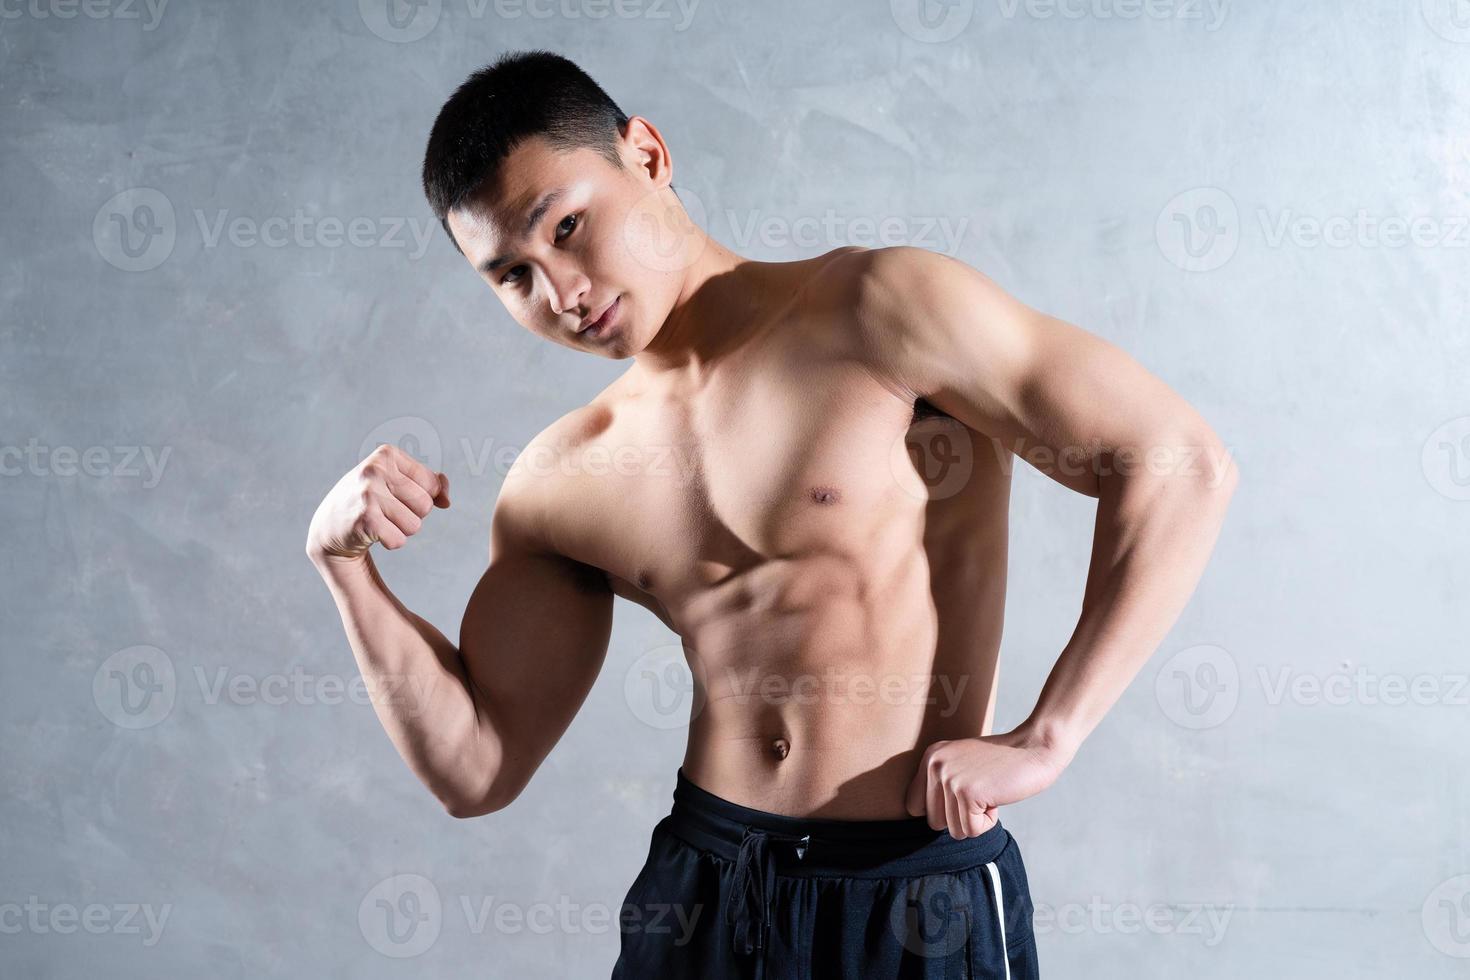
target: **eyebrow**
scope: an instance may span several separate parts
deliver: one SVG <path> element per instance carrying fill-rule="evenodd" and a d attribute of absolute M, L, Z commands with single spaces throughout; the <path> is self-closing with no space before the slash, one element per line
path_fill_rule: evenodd
<path fill-rule="evenodd" d="M 518 240 L 523 240 L 531 234 L 550 209 L 566 192 L 566 187 L 558 187 L 545 194 L 528 213 Z M 507 254 L 500 254 L 479 264 L 479 270 L 486 275 L 493 274 L 496 270 L 511 260 Z"/>

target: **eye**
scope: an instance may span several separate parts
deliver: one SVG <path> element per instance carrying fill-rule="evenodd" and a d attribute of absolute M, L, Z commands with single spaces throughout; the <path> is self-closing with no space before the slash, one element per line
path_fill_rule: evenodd
<path fill-rule="evenodd" d="M 503 285 L 514 285 L 524 275 L 526 268 L 524 265 L 517 265 L 509 269 L 506 274 L 499 282 Z"/>
<path fill-rule="evenodd" d="M 578 221 L 578 214 L 569 214 L 556 226 L 556 240 L 561 241 L 574 230 Z"/>

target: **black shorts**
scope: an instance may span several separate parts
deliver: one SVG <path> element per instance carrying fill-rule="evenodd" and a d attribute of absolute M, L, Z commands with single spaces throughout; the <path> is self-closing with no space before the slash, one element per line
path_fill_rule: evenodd
<path fill-rule="evenodd" d="M 1039 976 L 1027 879 L 1017 843 L 999 823 L 977 837 L 961 840 L 930 828 L 925 817 L 870 821 L 810 819 L 778 815 L 737 805 L 695 786 L 679 769 L 672 811 L 654 827 L 647 861 L 630 888 L 620 912 L 621 953 L 612 973 L 613 980 L 881 980 L 932 978 L 1026 980 Z"/>

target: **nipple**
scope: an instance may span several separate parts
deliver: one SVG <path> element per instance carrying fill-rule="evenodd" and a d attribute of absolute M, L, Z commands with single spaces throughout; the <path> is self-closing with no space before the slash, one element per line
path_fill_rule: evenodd
<path fill-rule="evenodd" d="M 809 495 L 814 502 L 824 505 L 830 505 L 838 503 L 842 497 L 839 488 L 827 485 L 820 485 L 810 488 Z"/>
<path fill-rule="evenodd" d="M 783 737 L 776 737 L 771 744 L 771 749 L 774 756 L 779 760 L 783 760 L 787 757 L 790 747 L 788 740 Z"/>

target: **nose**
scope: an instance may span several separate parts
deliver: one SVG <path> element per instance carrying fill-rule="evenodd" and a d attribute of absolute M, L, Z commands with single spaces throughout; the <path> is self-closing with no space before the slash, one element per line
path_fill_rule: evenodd
<path fill-rule="evenodd" d="M 590 282 L 579 270 L 569 267 L 559 267 L 547 266 L 544 271 L 547 296 L 549 305 L 553 313 L 559 316 L 570 310 L 576 310 L 582 303 L 590 288 Z"/>

